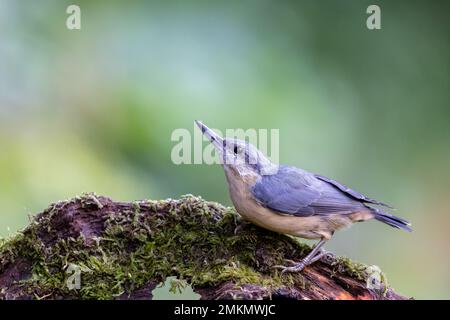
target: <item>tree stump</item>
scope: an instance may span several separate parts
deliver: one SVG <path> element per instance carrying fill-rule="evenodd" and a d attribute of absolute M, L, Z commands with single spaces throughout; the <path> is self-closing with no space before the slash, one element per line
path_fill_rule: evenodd
<path fill-rule="evenodd" d="M 0 299 L 152 299 L 152 290 L 169 276 L 177 276 L 179 285 L 188 284 L 204 299 L 407 299 L 386 286 L 383 274 L 378 272 L 376 278 L 368 267 L 341 257 L 330 256 L 307 267 L 300 273 L 283 275 L 273 266 L 285 263 L 284 259 L 301 260 L 312 248 L 291 237 L 271 232 L 241 220 L 238 214 L 233 209 L 189 195 L 176 200 L 117 202 L 105 197 L 92 194 L 85 194 L 73 199 L 54 203 L 33 218 L 29 226 L 12 238 L 0 240 Z"/>

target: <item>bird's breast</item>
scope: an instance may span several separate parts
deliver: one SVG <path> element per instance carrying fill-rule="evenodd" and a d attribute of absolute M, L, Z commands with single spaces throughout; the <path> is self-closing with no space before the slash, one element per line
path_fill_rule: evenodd
<path fill-rule="evenodd" d="M 280 233 L 288 234 L 304 238 L 311 239 L 330 238 L 334 231 L 330 229 L 329 223 L 318 216 L 299 217 L 285 214 L 277 213 L 259 204 L 254 198 L 251 192 L 252 187 L 258 178 L 257 176 L 241 178 L 236 176 L 231 172 L 226 171 L 226 175 L 228 183 L 230 196 L 233 203 L 238 213 L 245 219 L 263 228 Z"/>

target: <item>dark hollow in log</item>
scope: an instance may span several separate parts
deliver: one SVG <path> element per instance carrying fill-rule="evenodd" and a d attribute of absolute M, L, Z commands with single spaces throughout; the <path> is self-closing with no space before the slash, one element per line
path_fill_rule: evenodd
<path fill-rule="evenodd" d="M 386 286 L 383 275 L 362 264 L 353 262 L 346 258 L 330 256 L 307 267 L 301 273 L 281 275 L 273 266 L 285 263 L 284 259 L 299 260 L 310 251 L 310 247 L 290 237 L 265 230 L 241 220 L 233 209 L 189 195 L 176 200 L 116 202 L 106 197 L 88 193 L 70 200 L 54 203 L 33 218 L 29 226 L 12 238 L 0 240 L 0 299 L 152 299 L 152 290 L 169 276 L 176 276 L 178 285 L 190 284 L 203 299 L 407 299 Z"/>

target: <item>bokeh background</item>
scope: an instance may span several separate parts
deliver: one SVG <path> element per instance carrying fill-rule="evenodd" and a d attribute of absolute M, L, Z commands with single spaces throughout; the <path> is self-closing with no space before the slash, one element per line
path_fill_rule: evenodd
<path fill-rule="evenodd" d="M 28 216 L 40 211 L 51 202 L 92 191 L 120 200 L 174 198 L 190 193 L 230 205 L 222 169 L 217 165 L 174 165 L 170 158 L 172 146 L 171 133 L 175 128 L 186 128 L 193 132 L 193 119 L 200 119 L 213 128 L 280 128 L 280 161 L 332 177 L 367 195 L 395 205 L 398 215 L 413 221 L 414 232 L 409 234 L 376 222 L 368 222 L 337 234 L 327 249 L 368 264 L 378 264 L 387 275 L 390 283 L 400 293 L 418 298 L 450 298 L 450 209 L 450 111 L 449 100 L 450 78 L 450 6 L 448 1 L 186 1 L 29 1 L 0 0 L 0 236 L 10 236 L 27 224 Z M 382 30 L 371 31 L 366 28 L 366 7 L 374 2 L 381 7 Z M 70 31 L 65 26 L 67 6 L 74 3 L 81 6 L 82 30 Z"/>

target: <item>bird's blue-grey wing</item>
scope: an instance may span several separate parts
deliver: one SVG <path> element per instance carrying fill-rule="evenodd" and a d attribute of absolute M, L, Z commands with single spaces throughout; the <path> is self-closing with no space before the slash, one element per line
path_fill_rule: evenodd
<path fill-rule="evenodd" d="M 372 199 L 357 192 L 357 191 L 353 190 L 342 184 L 334 180 L 321 175 L 315 174 L 315 177 L 330 184 L 334 186 L 343 192 L 354 198 L 363 202 L 378 205 L 384 206 L 392 209 L 393 208 L 389 205 L 374 199 Z"/>
<path fill-rule="evenodd" d="M 294 167 L 284 166 L 280 166 L 276 174 L 263 176 L 252 188 L 252 194 L 259 203 L 277 212 L 299 216 L 323 215 L 340 213 L 343 214 L 355 212 L 363 207 L 361 203 L 327 182 L 317 179 L 313 174 Z"/>

